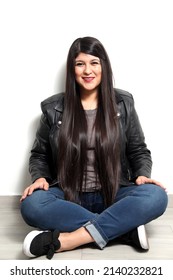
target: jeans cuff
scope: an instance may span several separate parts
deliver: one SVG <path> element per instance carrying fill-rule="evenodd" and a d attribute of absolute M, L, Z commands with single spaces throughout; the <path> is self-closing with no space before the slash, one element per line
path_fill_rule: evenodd
<path fill-rule="evenodd" d="M 101 250 L 102 249 L 106 246 L 107 242 L 107 240 L 103 238 L 103 237 L 98 230 L 94 224 L 90 221 L 85 224 L 84 225 L 85 228 L 90 234 L 93 238 L 95 242 L 98 246 Z"/>

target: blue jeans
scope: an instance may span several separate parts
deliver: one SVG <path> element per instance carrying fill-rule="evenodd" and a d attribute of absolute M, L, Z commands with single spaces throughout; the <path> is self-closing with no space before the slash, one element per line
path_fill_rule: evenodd
<path fill-rule="evenodd" d="M 162 215 L 166 209 L 168 200 L 167 195 L 161 187 L 151 184 L 138 185 L 132 185 L 120 188 L 116 196 L 114 204 L 105 209 L 104 205 L 103 198 L 100 192 L 90 193 L 83 193 L 79 204 L 64 200 L 64 193 L 58 186 L 50 187 L 48 191 L 40 190 L 36 190 L 32 195 L 27 197 L 21 204 L 21 213 L 26 223 L 34 227 L 52 230 L 57 229 L 61 232 L 71 232 L 81 227 L 85 227 L 86 229 L 91 235 L 100 249 L 104 248 L 109 241 L 143 224 L 145 224 Z"/>

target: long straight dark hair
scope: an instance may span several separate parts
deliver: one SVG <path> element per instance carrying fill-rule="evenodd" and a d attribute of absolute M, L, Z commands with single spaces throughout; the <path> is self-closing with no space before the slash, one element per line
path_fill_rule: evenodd
<path fill-rule="evenodd" d="M 100 41 L 92 37 L 77 38 L 70 47 L 67 59 L 66 72 L 66 87 L 64 101 L 64 109 L 62 123 L 58 140 L 58 175 L 67 200 L 73 201 L 77 201 L 78 197 L 82 190 L 82 186 L 87 160 L 87 123 L 84 110 L 81 103 L 79 87 L 75 80 L 75 59 L 81 52 L 95 56 L 100 59 L 102 70 L 102 79 L 99 87 L 98 100 L 98 106 L 95 123 L 95 172 L 100 182 L 106 207 L 112 204 L 116 194 L 119 185 L 120 161 L 119 125 L 117 115 L 117 108 L 115 100 L 115 94 L 113 86 L 113 78 L 111 66 L 108 55 Z"/>

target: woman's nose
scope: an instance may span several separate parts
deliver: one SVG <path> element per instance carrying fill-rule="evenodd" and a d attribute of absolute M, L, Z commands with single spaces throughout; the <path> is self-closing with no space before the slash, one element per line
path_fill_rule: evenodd
<path fill-rule="evenodd" d="M 87 75 L 91 74 L 92 70 L 90 65 L 88 64 L 85 65 L 84 73 L 88 74 Z"/>

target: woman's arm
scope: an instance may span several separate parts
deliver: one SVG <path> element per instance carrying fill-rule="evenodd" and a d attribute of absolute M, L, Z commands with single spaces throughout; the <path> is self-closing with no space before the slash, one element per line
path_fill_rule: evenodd
<path fill-rule="evenodd" d="M 52 179 L 51 172 L 51 166 L 53 161 L 52 157 L 52 153 L 49 140 L 50 128 L 48 121 L 45 114 L 42 114 L 40 121 L 40 124 L 38 128 L 36 133 L 36 137 L 31 151 L 31 155 L 29 161 L 29 170 L 31 175 L 32 181 L 33 182 L 40 178 L 45 178 L 49 183 Z"/>
<path fill-rule="evenodd" d="M 127 139 L 126 154 L 130 167 L 131 176 L 134 181 L 140 176 L 144 176 L 148 178 L 150 178 L 151 174 L 152 163 L 151 154 L 145 142 L 145 138 L 137 113 L 135 109 L 133 99 L 128 108 L 127 121 L 127 130 L 126 135 Z"/>

